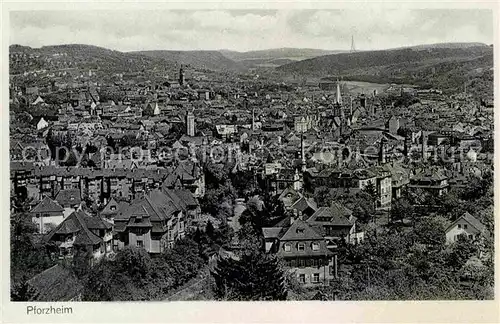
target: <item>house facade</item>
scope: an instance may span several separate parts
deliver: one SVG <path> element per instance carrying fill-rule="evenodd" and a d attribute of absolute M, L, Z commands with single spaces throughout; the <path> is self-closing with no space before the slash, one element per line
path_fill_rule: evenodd
<path fill-rule="evenodd" d="M 37 225 L 37 229 L 39 234 L 46 234 L 52 229 L 58 226 L 64 219 L 64 209 L 58 202 L 53 200 L 48 197 L 44 197 L 44 199 L 33 208 L 30 212 L 32 216 L 32 221 Z"/>
<path fill-rule="evenodd" d="M 474 217 L 470 213 L 466 212 L 452 223 L 446 230 L 446 242 L 449 244 L 456 242 L 458 240 L 459 236 L 464 235 L 468 238 L 472 240 L 479 240 L 485 233 L 485 226 Z"/>
<path fill-rule="evenodd" d="M 263 228 L 263 232 L 268 253 L 275 253 L 284 263 L 287 269 L 296 276 L 299 283 L 305 286 L 329 285 L 336 275 L 335 264 L 335 255 L 327 247 L 327 241 L 310 225 L 301 219 L 294 220 L 288 227 L 281 227 Z"/>

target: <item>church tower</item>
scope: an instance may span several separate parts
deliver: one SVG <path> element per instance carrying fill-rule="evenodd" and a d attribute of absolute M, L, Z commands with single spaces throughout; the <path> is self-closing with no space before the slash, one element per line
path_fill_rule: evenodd
<path fill-rule="evenodd" d="M 386 163 L 387 162 L 386 153 L 386 140 L 384 136 L 382 139 L 381 137 L 379 152 L 379 165 L 382 165 Z"/>
<path fill-rule="evenodd" d="M 179 72 L 179 79 L 178 81 L 181 86 L 184 85 L 185 81 L 185 77 L 184 70 L 182 64 L 181 65 Z"/>
<path fill-rule="evenodd" d="M 252 126 L 251 124 L 252 131 L 255 131 L 255 107 L 252 106 Z"/>
<path fill-rule="evenodd" d="M 189 111 L 186 116 L 186 132 L 188 136 L 195 136 L 195 118 L 193 112 Z"/>
<path fill-rule="evenodd" d="M 306 163 L 305 150 L 304 139 L 304 135 L 305 134 L 301 133 L 301 171 L 304 172 L 306 168 Z"/>

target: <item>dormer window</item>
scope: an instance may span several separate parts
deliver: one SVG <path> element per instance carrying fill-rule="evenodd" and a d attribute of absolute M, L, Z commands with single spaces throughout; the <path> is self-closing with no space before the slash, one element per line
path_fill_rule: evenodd
<path fill-rule="evenodd" d="M 298 251 L 304 251 L 305 249 L 305 244 L 303 243 L 298 243 L 297 248 Z"/>
<path fill-rule="evenodd" d="M 284 251 L 286 252 L 290 252 L 291 250 L 291 245 L 288 243 L 284 245 Z"/>
<path fill-rule="evenodd" d="M 319 251 L 320 247 L 319 243 L 312 243 L 312 250 L 315 251 Z"/>
<path fill-rule="evenodd" d="M 303 234 L 304 232 L 304 228 L 297 228 L 296 232 L 299 234 Z"/>

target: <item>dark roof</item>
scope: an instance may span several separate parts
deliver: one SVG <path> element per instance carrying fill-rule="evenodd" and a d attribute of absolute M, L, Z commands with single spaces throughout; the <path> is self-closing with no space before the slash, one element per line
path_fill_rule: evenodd
<path fill-rule="evenodd" d="M 30 211 L 33 213 L 38 213 L 57 212 L 62 212 L 65 210 L 64 209 L 58 202 L 53 200 L 46 196 L 45 198 Z"/>
<path fill-rule="evenodd" d="M 191 192 L 189 190 L 179 189 L 175 189 L 174 192 L 187 206 L 194 207 L 199 205 L 198 202 Z"/>
<path fill-rule="evenodd" d="M 281 231 L 282 233 L 283 227 L 269 227 L 267 228 L 262 228 L 264 238 L 279 238 Z"/>
<path fill-rule="evenodd" d="M 111 224 L 105 221 L 100 216 L 91 216 L 80 210 L 79 210 L 69 215 L 67 218 L 45 237 L 45 241 L 51 240 L 55 234 L 66 234 L 75 233 L 76 235 L 74 245 L 94 245 L 102 242 L 102 239 L 90 231 L 90 229 L 108 229 L 113 228 Z"/>
<path fill-rule="evenodd" d="M 68 189 L 64 190 L 60 190 L 55 199 L 58 202 L 62 205 L 71 205 L 80 204 L 81 202 L 80 190 L 78 189 Z"/>
<path fill-rule="evenodd" d="M 311 226 L 304 221 L 300 219 L 296 219 L 281 237 L 280 239 L 281 241 L 298 240 L 321 240 L 324 238 L 320 234 L 315 231 Z"/>
<path fill-rule="evenodd" d="M 304 212 L 307 208 L 312 208 L 315 212 L 318 208 L 316 204 L 312 198 L 306 199 L 308 198 L 302 197 L 296 201 L 291 207 L 293 209 L 295 209 L 300 212 Z"/>
<path fill-rule="evenodd" d="M 83 286 L 73 271 L 59 264 L 58 264 L 36 275 L 27 282 L 29 286 L 35 290 L 36 294 L 33 299 L 36 301 L 69 301 L 79 295 L 83 289 Z"/>
<path fill-rule="evenodd" d="M 315 224 L 321 223 L 322 224 L 336 226 L 347 226 L 351 227 L 353 225 L 348 219 L 348 213 L 346 209 L 336 204 L 332 204 L 332 207 L 321 207 L 312 215 L 307 220 L 308 223 Z"/>
<path fill-rule="evenodd" d="M 115 231 L 124 231 L 126 226 L 153 226 L 153 231 L 162 232 L 166 231 L 164 225 L 164 221 L 170 219 L 174 213 L 181 211 L 182 207 L 175 203 L 171 196 L 159 190 L 153 190 L 146 195 L 135 200 L 131 203 L 129 208 L 125 208 L 116 215 L 115 220 Z M 138 222 L 131 222 L 133 219 L 141 220 Z"/>

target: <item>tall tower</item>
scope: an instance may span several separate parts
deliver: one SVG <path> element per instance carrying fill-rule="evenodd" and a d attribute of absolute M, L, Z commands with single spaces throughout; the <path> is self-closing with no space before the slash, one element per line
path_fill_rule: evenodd
<path fill-rule="evenodd" d="M 380 142 L 379 155 L 379 164 L 382 165 L 386 163 L 386 141 L 385 137 L 383 137 Z"/>
<path fill-rule="evenodd" d="M 185 81 L 184 69 L 183 68 L 182 63 L 179 71 L 179 79 L 178 81 L 181 86 L 184 85 Z"/>
<path fill-rule="evenodd" d="M 301 171 L 304 172 L 306 167 L 305 150 L 304 139 L 304 135 L 302 131 L 301 133 Z"/>
<path fill-rule="evenodd" d="M 252 106 L 252 123 L 251 128 L 252 126 L 252 131 L 255 131 L 255 107 Z"/>
<path fill-rule="evenodd" d="M 337 103 L 341 105 L 342 104 L 342 100 L 340 88 L 340 83 L 338 79 L 337 78 L 336 91 L 336 103 Z"/>
<path fill-rule="evenodd" d="M 186 116 L 186 132 L 188 136 L 195 136 L 195 118 L 193 112 L 189 111 Z"/>
<path fill-rule="evenodd" d="M 427 152 L 426 154 L 427 148 L 427 136 L 424 130 L 422 130 L 421 141 L 422 160 L 424 163 L 427 159 Z"/>
<path fill-rule="evenodd" d="M 352 36 L 351 41 L 351 53 L 356 52 L 354 38 L 353 34 Z"/>

